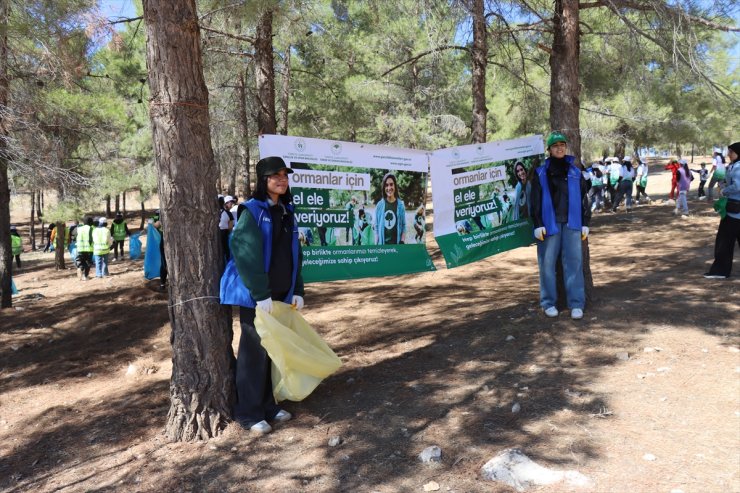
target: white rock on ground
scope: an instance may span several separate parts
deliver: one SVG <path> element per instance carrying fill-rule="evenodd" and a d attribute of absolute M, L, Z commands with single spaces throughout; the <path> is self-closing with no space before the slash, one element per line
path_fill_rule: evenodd
<path fill-rule="evenodd" d="M 442 452 L 440 447 L 435 445 L 425 448 L 419 455 L 420 460 L 425 463 L 441 462 L 441 458 Z"/>
<path fill-rule="evenodd" d="M 590 479 L 576 471 L 560 471 L 546 468 L 537 464 L 530 459 L 519 449 L 506 449 L 487 462 L 482 468 L 481 472 L 484 479 L 501 482 L 513 487 L 520 493 L 533 486 L 549 485 L 565 481 L 569 486 L 584 487 L 592 486 Z"/>

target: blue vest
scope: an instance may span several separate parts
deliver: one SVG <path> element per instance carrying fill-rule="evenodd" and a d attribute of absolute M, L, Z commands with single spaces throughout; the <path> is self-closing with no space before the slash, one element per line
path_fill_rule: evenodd
<path fill-rule="evenodd" d="M 581 231 L 582 226 L 581 193 L 580 181 L 582 176 L 580 170 L 574 165 L 575 157 L 566 155 L 565 159 L 569 165 L 567 177 L 568 193 L 568 217 L 567 228 L 574 230 Z M 550 158 L 546 158 L 545 164 L 536 169 L 542 192 L 542 199 L 541 203 L 542 213 L 542 219 L 546 232 L 546 236 L 551 236 L 560 232 L 556 221 L 555 212 L 553 207 L 547 175 L 547 170 L 550 164 Z"/>
<path fill-rule="evenodd" d="M 236 267 L 233 253 L 227 264 L 220 283 L 220 303 L 227 305 L 236 305 L 251 308 L 256 307 L 256 301 L 242 281 Z M 272 232 L 273 228 L 268 203 L 253 198 L 242 204 L 246 206 L 247 210 L 254 218 L 261 232 L 265 273 L 269 272 L 272 249 Z M 299 249 L 297 224 L 294 219 L 291 244 L 292 256 L 293 261 L 291 287 L 283 302 L 291 304 L 299 266 Z M 294 207 L 290 204 L 285 207 L 292 213 Z M 231 244 L 233 232 L 228 240 Z"/>

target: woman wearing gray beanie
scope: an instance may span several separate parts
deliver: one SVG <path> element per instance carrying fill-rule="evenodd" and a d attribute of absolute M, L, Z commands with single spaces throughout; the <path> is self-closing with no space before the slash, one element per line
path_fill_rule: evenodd
<path fill-rule="evenodd" d="M 732 267 L 735 243 L 740 244 L 740 141 L 728 146 L 728 155 L 730 163 L 727 167 L 724 182 L 720 187 L 723 197 L 727 198 L 725 217 L 721 219 L 717 233 L 715 243 L 714 261 L 708 272 L 704 274 L 704 278 L 717 279 L 724 279 L 730 277 Z"/>

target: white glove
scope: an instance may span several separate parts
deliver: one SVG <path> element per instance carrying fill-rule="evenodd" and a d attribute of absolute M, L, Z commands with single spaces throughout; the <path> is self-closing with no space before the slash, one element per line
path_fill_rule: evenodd
<path fill-rule="evenodd" d="M 586 226 L 582 226 L 582 233 L 581 235 L 582 241 L 586 239 L 588 237 L 589 233 L 589 228 Z"/>
<path fill-rule="evenodd" d="M 273 303 L 271 298 L 267 298 L 267 299 L 261 301 L 257 301 L 256 306 L 257 304 L 257 308 L 262 310 L 269 314 L 272 312 L 273 307 Z"/>
<path fill-rule="evenodd" d="M 297 310 L 301 310 L 304 306 L 304 299 L 303 297 L 298 295 L 294 295 L 292 299 L 292 306 Z"/>
<path fill-rule="evenodd" d="M 546 230 L 545 227 L 534 228 L 534 236 L 537 240 L 542 241 L 543 241 L 546 234 Z"/>

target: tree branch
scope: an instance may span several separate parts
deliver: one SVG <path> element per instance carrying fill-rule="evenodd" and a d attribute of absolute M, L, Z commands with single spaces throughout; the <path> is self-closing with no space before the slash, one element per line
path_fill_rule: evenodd
<path fill-rule="evenodd" d="M 248 36 L 243 36 L 225 32 L 201 25 L 200 28 L 201 30 L 224 36 L 228 38 L 234 39 L 247 42 L 251 44 L 255 42 L 255 38 Z"/>
<path fill-rule="evenodd" d="M 108 24 L 112 25 L 124 23 L 133 22 L 138 21 L 143 19 L 143 16 L 137 16 L 139 17 L 129 18 L 120 18 L 117 20 L 113 21 L 109 21 Z"/>
<path fill-rule="evenodd" d="M 426 56 L 433 53 L 452 49 L 455 50 L 470 51 L 467 47 L 455 45 L 443 45 L 430 50 L 420 53 L 409 59 L 400 63 L 384 72 L 380 77 L 383 77 L 403 66 L 410 63 L 413 63 Z"/>

